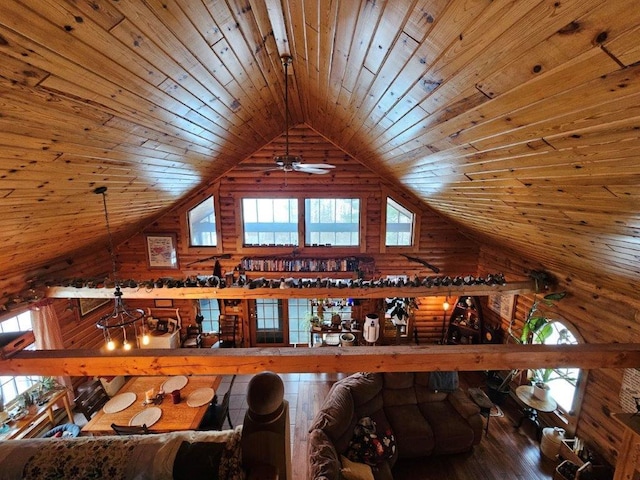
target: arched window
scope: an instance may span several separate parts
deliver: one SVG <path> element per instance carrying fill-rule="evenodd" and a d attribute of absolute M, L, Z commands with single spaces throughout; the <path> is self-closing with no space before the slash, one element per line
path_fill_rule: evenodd
<path fill-rule="evenodd" d="M 557 403 L 560 411 L 564 414 L 570 416 L 576 416 L 578 405 L 576 405 L 577 395 L 581 381 L 581 377 L 582 371 L 578 368 L 554 368 L 547 370 L 548 378 L 546 381 L 550 389 L 550 394 Z M 581 343 L 572 325 L 567 322 L 559 320 L 553 320 L 550 324 L 552 331 L 542 342 L 534 336 L 533 343 L 542 343 L 548 345 L 568 345 Z"/>

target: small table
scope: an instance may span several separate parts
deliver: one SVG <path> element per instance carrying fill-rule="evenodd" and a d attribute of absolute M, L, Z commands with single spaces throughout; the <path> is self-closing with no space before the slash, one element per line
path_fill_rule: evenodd
<path fill-rule="evenodd" d="M 186 399 L 191 392 L 204 387 L 212 387 L 215 391 L 221 383 L 221 376 L 187 376 L 188 382 L 181 391 L 181 402 L 173 405 L 170 392 L 166 392 L 162 404 L 158 405 L 162 410 L 162 415 L 156 423 L 149 427 L 150 431 L 156 433 L 197 429 L 208 408 L 208 403 L 198 407 L 191 407 L 187 405 Z M 103 409 L 99 410 L 93 417 L 82 429 L 82 433 L 94 435 L 110 435 L 114 433 L 111 427 L 112 422 L 118 425 L 128 425 L 132 417 L 146 408 L 143 404 L 145 397 L 145 392 L 153 388 L 158 389 L 170 377 L 162 376 L 138 376 L 130 379 L 120 390 L 118 394 L 132 392 L 136 394 L 136 399 L 133 404 L 123 410 L 113 413 L 105 413 Z"/>
<path fill-rule="evenodd" d="M 62 401 L 70 423 L 74 423 L 73 416 L 66 389 L 52 391 L 46 403 L 36 408 L 35 412 L 27 415 L 21 419 L 10 422 L 8 431 L 0 433 L 0 440 L 5 440 L 21 438 L 28 433 L 29 429 L 35 425 L 46 415 L 53 427 L 56 423 L 54 417 L 53 408 L 58 402 Z"/>
<path fill-rule="evenodd" d="M 481 415 L 486 416 L 487 420 L 485 428 L 485 435 L 488 436 L 489 425 L 489 421 L 491 416 L 491 410 L 494 405 L 487 395 L 479 388 L 469 388 L 468 391 L 469 395 L 472 400 L 480 409 Z"/>
<path fill-rule="evenodd" d="M 557 404 L 555 400 L 551 399 L 541 400 L 533 395 L 534 386 L 522 385 L 516 388 L 516 394 L 519 400 L 525 405 L 521 419 L 515 427 L 519 428 L 525 419 L 532 421 L 537 426 L 537 441 L 541 439 L 542 428 L 539 422 L 538 416 L 538 412 L 551 412 L 557 409 Z"/>

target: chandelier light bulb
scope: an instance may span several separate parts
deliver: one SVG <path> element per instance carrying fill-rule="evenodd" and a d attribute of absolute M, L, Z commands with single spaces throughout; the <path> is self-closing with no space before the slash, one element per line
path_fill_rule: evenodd
<path fill-rule="evenodd" d="M 126 339 L 123 344 L 123 348 L 126 352 L 127 351 L 131 350 L 132 346 L 131 345 Z"/>
<path fill-rule="evenodd" d="M 113 340 L 109 340 L 107 343 L 107 350 L 111 351 L 115 350 L 116 346 L 114 341 Z"/>
<path fill-rule="evenodd" d="M 149 345 L 150 341 L 150 338 L 148 334 L 144 334 L 142 337 L 142 344 L 145 345 Z"/>
<path fill-rule="evenodd" d="M 442 305 L 444 310 L 447 311 L 449 309 L 450 305 L 448 301 L 446 300 L 445 300 Z"/>

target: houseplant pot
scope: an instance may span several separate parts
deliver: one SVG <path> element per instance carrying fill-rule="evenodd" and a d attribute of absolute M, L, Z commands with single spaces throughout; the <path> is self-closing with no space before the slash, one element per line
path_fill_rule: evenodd
<path fill-rule="evenodd" d="M 545 401 L 549 400 L 550 394 L 550 387 L 546 383 L 540 382 L 535 382 L 533 385 L 533 396 L 541 401 Z"/>

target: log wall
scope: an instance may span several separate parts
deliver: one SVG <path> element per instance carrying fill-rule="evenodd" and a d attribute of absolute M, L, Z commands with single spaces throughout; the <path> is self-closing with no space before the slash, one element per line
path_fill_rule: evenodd
<path fill-rule="evenodd" d="M 552 309 L 554 317 L 570 322 L 578 331 L 586 343 L 619 343 L 640 341 L 640 329 L 637 324 L 640 317 L 640 301 L 608 289 L 603 285 L 589 285 L 559 271 L 547 270 L 558 279 L 556 291 L 567 291 L 567 296 Z M 615 465 L 615 458 L 621 445 L 622 427 L 611 418 L 611 413 L 620 412 L 619 398 L 624 370 L 603 368 L 590 370 L 578 420 L 576 434 L 590 444 L 610 462 Z M 480 271 L 504 271 L 505 275 L 522 273 L 532 270 L 544 269 L 542 265 L 534 264 L 510 254 L 506 251 L 482 247 L 480 257 Z M 521 324 L 533 300 L 532 295 L 518 295 L 515 309 L 516 327 Z M 507 329 L 507 322 L 503 321 L 502 326 Z M 485 307 L 484 312 L 492 313 Z"/>

